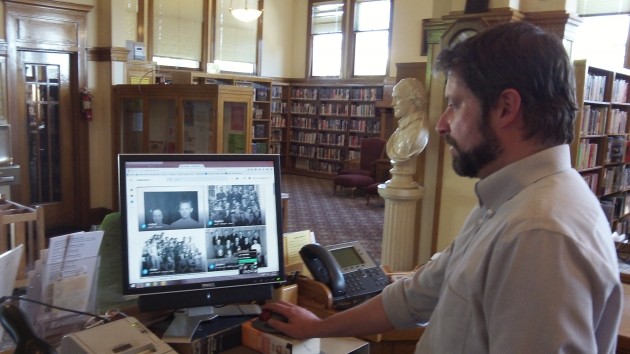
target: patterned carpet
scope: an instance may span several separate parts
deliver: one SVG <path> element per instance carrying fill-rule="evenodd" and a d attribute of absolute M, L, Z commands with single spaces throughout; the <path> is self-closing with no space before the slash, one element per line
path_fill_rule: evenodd
<path fill-rule="evenodd" d="M 379 196 L 371 197 L 370 206 L 366 205 L 366 197 L 358 195 L 354 198 L 350 198 L 349 190 L 339 191 L 333 196 L 333 184 L 332 180 L 288 174 L 282 174 L 282 193 L 289 193 L 287 229 L 288 232 L 310 230 L 314 232 L 317 242 L 324 245 L 360 240 L 369 253 L 376 261 L 380 261 L 381 255 L 381 246 L 384 216 L 384 202 Z"/>

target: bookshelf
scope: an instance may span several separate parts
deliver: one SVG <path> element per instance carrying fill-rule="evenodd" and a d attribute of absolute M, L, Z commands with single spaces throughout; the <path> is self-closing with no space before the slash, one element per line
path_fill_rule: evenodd
<path fill-rule="evenodd" d="M 374 136 L 383 137 L 384 118 L 378 105 L 383 99 L 384 88 L 382 84 L 351 84 L 325 85 L 302 83 L 292 83 L 289 88 L 289 130 L 288 128 L 289 142 L 288 152 L 290 168 L 292 172 L 324 177 L 332 177 L 343 167 L 344 160 L 359 158 L 361 139 Z"/>
<path fill-rule="evenodd" d="M 288 83 L 280 82 L 273 82 L 271 90 L 271 122 L 270 145 L 269 153 L 280 154 L 283 167 L 285 167 L 287 163 L 288 141 L 288 132 L 287 130 L 289 118 L 289 91 L 290 87 Z"/>
<path fill-rule="evenodd" d="M 630 152 L 628 146 L 629 126 L 627 120 L 630 104 L 628 89 L 630 82 L 630 72 L 624 69 L 614 70 L 588 65 L 586 60 L 576 60 L 574 64 L 576 80 L 576 95 L 579 105 L 575 128 L 575 138 L 571 148 L 573 164 L 599 199 L 611 225 L 611 230 L 626 234 L 630 229 Z"/>
<path fill-rule="evenodd" d="M 206 84 L 227 85 L 247 87 L 252 89 L 252 99 L 253 103 L 252 116 L 252 130 L 251 149 L 252 153 L 270 153 L 271 133 L 271 98 L 272 80 L 268 78 L 254 76 L 223 74 L 216 74 L 188 71 L 171 71 L 168 75 L 172 84 Z"/>

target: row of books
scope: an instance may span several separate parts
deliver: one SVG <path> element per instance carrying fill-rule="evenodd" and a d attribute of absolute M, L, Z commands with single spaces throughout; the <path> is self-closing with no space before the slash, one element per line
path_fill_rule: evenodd
<path fill-rule="evenodd" d="M 317 134 L 319 133 L 311 132 L 306 132 L 299 131 L 291 133 L 291 138 L 292 142 L 304 143 L 315 144 L 317 141 Z"/>
<path fill-rule="evenodd" d="M 314 115 L 318 114 L 318 106 L 314 104 L 308 103 L 297 103 L 293 102 L 291 106 L 291 113 L 294 114 L 309 114 Z"/>
<path fill-rule="evenodd" d="M 611 166 L 607 167 L 602 170 L 599 194 L 604 196 L 608 195 L 628 189 L 630 186 L 630 167 L 621 165 Z"/>
<path fill-rule="evenodd" d="M 336 115 L 347 116 L 348 114 L 348 105 L 346 104 L 334 103 L 322 103 L 320 106 L 320 111 L 319 109 L 320 114 L 325 115 Z"/>
<path fill-rule="evenodd" d="M 606 147 L 606 153 L 604 159 L 604 164 L 608 164 L 619 163 L 623 162 L 624 153 L 626 146 L 626 140 L 625 136 L 610 136 L 606 138 L 607 149 Z"/>
<path fill-rule="evenodd" d="M 293 87 L 291 93 L 291 99 L 315 100 L 319 99 L 324 100 L 341 100 L 345 101 L 349 100 L 358 101 L 377 101 L 382 100 L 383 94 L 382 88 L 319 88 L 315 88 Z M 273 97 L 282 98 L 282 91 L 280 90 L 273 93 Z"/>
<path fill-rule="evenodd" d="M 628 81 L 621 79 L 615 79 L 613 83 L 612 98 L 612 102 L 627 103 L 628 101 Z"/>
<path fill-rule="evenodd" d="M 597 194 L 599 186 L 599 173 L 597 172 L 592 172 L 588 173 L 582 174 L 582 176 L 589 187 L 594 194 Z"/>
<path fill-rule="evenodd" d="M 287 102 L 281 101 L 272 101 L 271 104 L 271 112 L 276 113 L 287 113 Z"/>
<path fill-rule="evenodd" d="M 266 154 L 268 151 L 268 147 L 266 143 L 261 143 L 253 142 L 252 145 L 252 153 L 257 154 Z"/>
<path fill-rule="evenodd" d="M 372 104 L 352 104 L 351 107 L 350 113 L 352 116 L 369 117 L 375 117 L 376 110 L 374 105 Z"/>
<path fill-rule="evenodd" d="M 586 80 L 584 99 L 592 101 L 604 101 L 605 93 L 606 81 L 607 77 L 603 75 L 588 74 Z"/>
<path fill-rule="evenodd" d="M 279 143 L 274 143 L 276 142 L 272 143 L 271 143 L 269 147 L 269 153 L 272 154 L 282 154 L 282 145 Z"/>
<path fill-rule="evenodd" d="M 628 112 L 626 111 L 615 108 L 612 108 L 610 116 L 609 121 L 607 125 L 607 134 L 625 134 L 626 132 L 627 120 L 627 116 Z"/>
<path fill-rule="evenodd" d="M 316 158 L 323 159 L 331 160 L 342 161 L 343 157 L 342 152 L 340 149 L 330 148 L 323 148 L 319 147 L 321 148 L 317 148 L 317 153 Z"/>
<path fill-rule="evenodd" d="M 369 133 L 375 134 L 380 133 L 381 129 L 381 125 L 380 120 L 368 120 L 354 119 L 349 122 L 348 131 L 352 132 Z"/>
<path fill-rule="evenodd" d="M 267 138 L 266 125 L 264 124 L 255 124 L 253 127 L 254 137 L 259 139 L 262 138 Z"/>
<path fill-rule="evenodd" d="M 277 128 L 273 128 L 271 131 L 270 137 L 270 141 L 275 142 L 281 142 L 283 139 L 283 133 L 282 129 Z"/>
<path fill-rule="evenodd" d="M 576 158 L 577 163 L 576 166 L 577 170 L 581 170 L 591 168 L 597 166 L 597 156 L 599 144 L 598 144 L 597 140 L 585 139 L 580 139 L 579 146 L 578 144 L 577 159 Z"/>
<path fill-rule="evenodd" d="M 291 126 L 294 128 L 311 129 L 318 129 L 319 120 L 318 118 L 306 117 L 302 117 L 296 116 L 298 117 L 293 117 L 291 121 L 292 122 Z"/>
<path fill-rule="evenodd" d="M 584 105 L 583 110 L 582 120 L 580 130 L 580 135 L 601 135 L 605 134 L 606 130 L 606 123 L 608 110 L 608 106 L 597 106 L 593 107 L 590 105 Z"/>
<path fill-rule="evenodd" d="M 286 117 L 278 115 L 272 115 L 271 117 L 271 121 L 272 127 L 282 128 L 286 127 Z"/>
<path fill-rule="evenodd" d="M 627 193 L 619 195 L 611 196 L 602 198 L 600 201 L 603 210 L 609 222 L 610 223 L 623 217 L 630 214 L 630 194 Z"/>
<path fill-rule="evenodd" d="M 281 99 L 283 96 L 283 89 L 285 89 L 281 86 L 272 86 L 272 99 Z"/>
<path fill-rule="evenodd" d="M 345 140 L 346 136 L 345 134 L 325 133 L 319 133 L 318 139 L 318 143 L 323 144 L 341 146 L 341 147 L 345 146 Z"/>

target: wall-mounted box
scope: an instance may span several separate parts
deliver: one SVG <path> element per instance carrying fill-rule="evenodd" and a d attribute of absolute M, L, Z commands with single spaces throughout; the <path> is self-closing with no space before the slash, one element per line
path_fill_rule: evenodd
<path fill-rule="evenodd" d="M 8 166 L 12 165 L 13 161 L 11 150 L 11 138 L 10 125 L 4 124 L 6 125 L 0 125 L 0 166 Z"/>
<path fill-rule="evenodd" d="M 19 184 L 20 180 L 20 165 L 13 165 L 11 166 L 0 166 L 0 186 Z"/>

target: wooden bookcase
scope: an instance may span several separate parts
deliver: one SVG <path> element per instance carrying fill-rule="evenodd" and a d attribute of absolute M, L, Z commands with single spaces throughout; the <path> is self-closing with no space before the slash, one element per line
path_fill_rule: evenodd
<path fill-rule="evenodd" d="M 333 177 L 343 166 L 344 161 L 360 157 L 359 147 L 361 139 L 374 136 L 383 137 L 384 118 L 378 105 L 383 99 L 384 88 L 382 84 L 346 84 L 329 85 L 301 83 L 293 83 L 289 88 L 289 152 L 289 164 L 291 172 L 302 173 L 322 177 Z"/>
<path fill-rule="evenodd" d="M 112 88 L 113 113 L 118 117 L 112 120 L 113 151 L 114 157 L 119 153 L 251 153 L 252 125 L 252 96 L 250 88 L 224 85 L 200 85 L 182 84 L 162 85 L 117 85 Z"/>
<path fill-rule="evenodd" d="M 288 140 L 289 104 L 289 93 L 290 87 L 288 83 L 282 82 L 273 82 L 271 92 L 271 123 L 270 146 L 270 153 L 281 155 L 281 160 L 284 169 L 288 164 L 288 160 L 287 158 L 289 149 L 288 144 Z"/>
<path fill-rule="evenodd" d="M 252 99 L 253 103 L 252 118 L 252 130 L 251 151 L 254 153 L 270 153 L 271 123 L 271 98 L 272 80 L 268 78 L 253 76 L 222 74 L 216 74 L 188 71 L 171 71 L 166 75 L 173 84 L 210 84 L 239 86 L 251 88 Z"/>
<path fill-rule="evenodd" d="M 630 152 L 627 147 L 628 141 L 629 126 L 627 119 L 630 108 L 628 89 L 630 82 L 630 70 L 612 70 L 588 65 L 585 60 L 576 60 L 574 64 L 576 80 L 576 95 L 579 106 L 575 127 L 575 138 L 571 148 L 573 164 L 599 199 L 611 225 L 611 229 L 620 233 L 628 233 L 630 224 Z"/>

